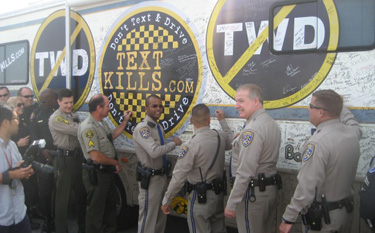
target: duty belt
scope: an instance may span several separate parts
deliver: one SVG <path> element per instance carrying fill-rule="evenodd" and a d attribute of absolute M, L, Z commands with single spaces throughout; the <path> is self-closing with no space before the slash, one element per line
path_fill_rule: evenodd
<path fill-rule="evenodd" d="M 188 182 L 187 183 L 188 188 L 187 186 L 188 193 L 189 192 L 193 191 L 191 190 L 196 190 L 197 186 L 195 183 L 195 185 L 191 184 Z M 206 185 L 206 189 L 209 190 L 213 190 L 214 188 L 214 187 L 213 183 L 207 183 Z"/>
<path fill-rule="evenodd" d="M 218 178 L 219 179 L 215 179 L 210 183 L 206 183 L 205 186 L 206 190 L 213 190 L 216 194 L 220 194 L 222 192 L 226 193 L 226 187 L 224 184 L 223 180 Z M 187 181 L 185 184 L 185 188 L 184 186 L 186 192 L 190 192 L 193 190 L 197 190 L 197 184 L 192 184 Z"/>
<path fill-rule="evenodd" d="M 348 213 L 351 213 L 353 209 L 354 203 L 353 197 L 351 196 L 338 201 L 332 202 L 327 202 L 327 207 L 329 211 L 331 211 L 337 209 L 343 209 L 341 208 L 345 207 Z"/>
<path fill-rule="evenodd" d="M 151 174 L 151 176 L 155 176 L 158 175 L 162 176 L 162 175 L 166 174 L 166 169 L 164 168 L 158 169 L 154 169 L 146 167 L 141 167 L 144 169 L 150 172 Z"/>
<path fill-rule="evenodd" d="M 80 156 L 82 154 L 81 150 L 76 148 L 77 149 L 71 150 L 59 149 L 57 149 L 61 151 L 63 156 Z"/>
<path fill-rule="evenodd" d="M 279 190 L 280 189 L 282 188 L 282 182 L 280 174 L 276 173 L 276 174 L 270 177 L 265 177 L 264 173 L 259 173 L 258 175 L 258 179 L 251 179 L 249 183 L 250 199 L 251 202 L 255 202 L 256 200 L 254 187 L 258 186 L 260 192 L 264 192 L 266 190 L 266 186 L 273 185 L 277 185 Z"/>

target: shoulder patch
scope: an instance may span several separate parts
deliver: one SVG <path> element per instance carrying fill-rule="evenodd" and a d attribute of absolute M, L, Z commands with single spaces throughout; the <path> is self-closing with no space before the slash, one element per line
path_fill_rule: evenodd
<path fill-rule="evenodd" d="M 311 158 L 314 153 L 315 147 L 316 146 L 312 144 L 308 144 L 303 156 L 303 162 L 305 162 Z"/>
<path fill-rule="evenodd" d="M 69 125 L 69 121 L 65 119 L 61 116 L 59 116 L 56 118 L 57 122 L 59 122 Z"/>
<path fill-rule="evenodd" d="M 144 127 L 140 129 L 139 132 L 141 137 L 145 139 L 148 139 L 150 136 L 150 131 L 149 127 Z"/>
<path fill-rule="evenodd" d="M 243 133 L 242 136 L 242 142 L 243 146 L 247 147 L 248 146 L 252 143 L 254 137 L 254 133 L 251 131 L 247 131 Z"/>
<path fill-rule="evenodd" d="M 91 138 L 89 139 L 94 138 L 92 137 L 96 134 L 91 130 L 89 129 L 85 131 L 85 137 L 87 138 Z"/>
<path fill-rule="evenodd" d="M 180 151 L 179 156 L 178 154 L 178 159 L 180 159 L 184 158 L 187 153 L 188 153 L 189 149 L 187 146 L 183 146 Z"/>

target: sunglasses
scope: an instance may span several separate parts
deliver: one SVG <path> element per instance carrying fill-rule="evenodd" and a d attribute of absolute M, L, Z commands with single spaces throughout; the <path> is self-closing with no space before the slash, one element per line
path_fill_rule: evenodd
<path fill-rule="evenodd" d="M 310 103 L 309 105 L 310 109 L 315 109 L 320 110 L 321 109 L 327 111 L 329 111 L 327 109 L 320 107 L 315 106 Z"/>
<path fill-rule="evenodd" d="M 1 98 L 5 97 L 9 95 L 9 93 L 4 94 L 0 95 L 0 99 Z"/>
<path fill-rule="evenodd" d="M 24 106 L 24 103 L 17 103 L 17 105 L 15 106 L 19 107 Z"/>
<path fill-rule="evenodd" d="M 25 95 L 21 97 L 28 98 L 33 98 L 33 95 Z"/>
<path fill-rule="evenodd" d="M 158 108 L 156 107 L 163 108 L 163 105 L 151 105 L 152 108 Z"/>

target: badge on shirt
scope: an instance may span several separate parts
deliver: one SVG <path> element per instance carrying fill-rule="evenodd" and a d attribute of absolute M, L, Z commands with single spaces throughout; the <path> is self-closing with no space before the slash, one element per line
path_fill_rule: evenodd
<path fill-rule="evenodd" d="M 180 159 L 184 158 L 187 153 L 188 153 L 189 149 L 187 146 L 183 146 L 180 151 L 179 156 L 178 154 L 178 159 Z"/>
<path fill-rule="evenodd" d="M 247 147 L 248 146 L 252 143 L 254 137 L 254 133 L 251 131 L 247 131 L 242 134 L 243 135 L 242 138 L 242 142 L 243 146 Z"/>
<path fill-rule="evenodd" d="M 142 138 L 147 139 L 150 137 L 150 129 L 148 127 L 144 127 L 140 129 L 139 132 Z"/>
<path fill-rule="evenodd" d="M 96 134 L 91 130 L 89 129 L 90 130 L 86 130 L 85 135 L 86 138 L 91 138 L 89 139 L 94 138 L 92 137 Z"/>
<path fill-rule="evenodd" d="M 57 122 L 59 122 L 69 125 L 69 121 L 65 119 L 61 116 L 59 116 L 56 118 Z"/>
<path fill-rule="evenodd" d="M 311 158 L 314 152 L 315 148 L 316 147 L 312 144 L 308 144 L 303 156 L 303 162 L 305 162 Z"/>

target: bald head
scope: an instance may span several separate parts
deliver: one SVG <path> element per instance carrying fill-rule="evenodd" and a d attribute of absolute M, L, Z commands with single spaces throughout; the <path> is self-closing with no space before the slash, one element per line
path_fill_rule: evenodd
<path fill-rule="evenodd" d="M 94 94 L 96 95 L 92 96 L 90 100 L 88 106 L 89 104 L 89 112 L 91 113 L 95 111 L 96 111 L 98 105 L 99 106 L 104 107 L 104 96 L 101 94 Z"/>
<path fill-rule="evenodd" d="M 57 96 L 56 92 L 50 89 L 46 89 L 42 91 L 39 96 L 39 103 L 42 108 L 47 109 L 57 109 Z"/>

